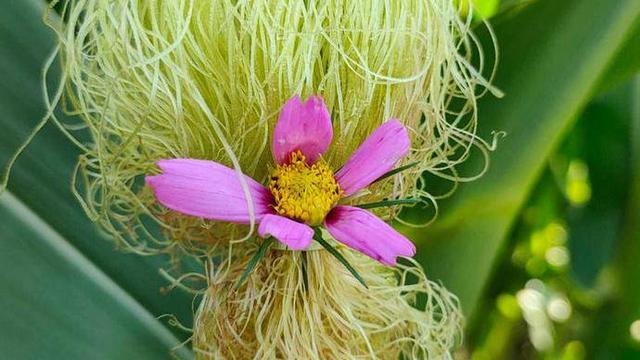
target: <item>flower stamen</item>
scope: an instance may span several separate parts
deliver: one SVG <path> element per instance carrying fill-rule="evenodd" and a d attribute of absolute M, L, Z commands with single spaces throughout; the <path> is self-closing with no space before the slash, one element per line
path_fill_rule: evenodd
<path fill-rule="evenodd" d="M 312 225 L 317 225 L 321 223 L 327 214 L 340 198 L 343 192 L 334 177 L 333 172 L 325 161 L 320 159 L 311 165 L 307 164 L 305 157 L 299 150 L 291 153 L 289 162 L 278 165 L 271 175 L 268 186 L 275 199 L 274 209 L 281 215 Z"/>

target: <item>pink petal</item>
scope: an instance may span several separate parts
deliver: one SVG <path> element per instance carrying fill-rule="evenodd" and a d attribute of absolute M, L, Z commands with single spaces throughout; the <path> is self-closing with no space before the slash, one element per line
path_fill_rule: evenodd
<path fill-rule="evenodd" d="M 300 97 L 296 95 L 285 103 L 275 127 L 272 146 L 272 152 L 277 163 L 281 164 L 289 160 L 289 154 L 299 149 L 307 159 L 308 163 L 312 164 L 326 151 L 332 140 L 333 131 L 329 112 L 320 96 L 312 96 L 303 104 Z"/>
<path fill-rule="evenodd" d="M 250 219 L 247 201 L 243 191 L 238 173 L 232 169 L 212 161 L 189 159 L 158 160 L 157 165 L 163 170 L 163 174 L 155 176 L 146 176 L 146 182 L 154 191 L 158 201 L 168 208 L 184 214 L 215 220 L 239 223 L 249 223 Z M 253 200 L 255 219 L 257 223 L 265 215 L 273 212 L 270 206 L 274 201 L 268 189 L 247 176 L 243 175 Z"/>
<path fill-rule="evenodd" d="M 410 146 L 410 140 L 406 128 L 397 120 L 393 119 L 384 123 L 373 132 L 360 146 L 351 156 L 344 166 L 336 173 L 335 177 L 338 183 L 344 191 L 344 196 L 348 196 L 353 194 L 369 185 L 381 176 L 393 169 L 396 163 L 407 154 Z"/>
<path fill-rule="evenodd" d="M 297 222 L 288 218 L 277 215 L 265 215 L 262 219 L 258 228 L 258 232 L 261 237 L 266 237 L 270 235 L 274 237 L 293 250 L 299 250 L 306 249 L 311 242 L 314 232 L 311 227 L 305 224 Z"/>
<path fill-rule="evenodd" d="M 416 249 L 413 243 L 390 226 L 370 212 L 359 208 L 347 206 L 336 206 L 329 214 L 325 220 L 325 227 L 336 240 L 386 265 L 395 266 L 397 256 L 411 257 L 415 255 Z"/>

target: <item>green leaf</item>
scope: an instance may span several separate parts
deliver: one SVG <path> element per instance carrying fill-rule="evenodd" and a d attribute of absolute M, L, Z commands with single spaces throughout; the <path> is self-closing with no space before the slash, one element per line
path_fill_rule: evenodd
<path fill-rule="evenodd" d="M 492 16 L 496 13 L 499 8 L 500 0 L 454 0 L 454 4 L 458 7 L 462 16 L 468 16 L 469 6 L 471 5 L 473 12 L 474 17 L 480 19 L 486 19 Z"/>
<path fill-rule="evenodd" d="M 370 209 L 382 207 L 388 207 L 398 205 L 416 204 L 421 202 L 417 199 L 397 199 L 395 200 L 386 200 L 377 202 L 361 204 L 354 206 L 364 209 Z"/>
<path fill-rule="evenodd" d="M 320 230 L 316 228 L 315 233 L 314 239 L 319 243 L 331 254 L 339 261 L 340 261 L 347 270 L 366 288 L 368 288 L 364 280 L 361 276 L 356 270 L 344 257 L 341 253 L 325 240 L 323 238 Z"/>
<path fill-rule="evenodd" d="M 192 296 L 182 291 L 162 292 L 168 283 L 158 272 L 159 268 L 167 266 L 168 259 L 164 257 L 143 257 L 119 251 L 87 218 L 70 190 L 70 180 L 79 152 L 53 124 L 47 124 L 18 160 L 11 175 L 9 189 L 13 196 L 56 232 L 62 239 L 88 259 L 107 276 L 156 317 L 168 313 L 174 314 L 183 322 L 190 326 L 192 315 Z M 0 57 L 0 108 L 3 112 L 0 121 L 0 164 L 4 164 L 46 113 L 41 86 L 43 64 L 55 46 L 55 40 L 51 31 L 41 22 L 45 3 L 35 0 L 9 1 L 0 13 L 0 43 L 5 54 Z M 26 327 L 16 328 L 5 326 L 0 329 L 0 338 L 15 338 L 21 336 L 24 343 L 45 342 L 48 336 L 61 330 L 52 321 L 39 329 L 40 338 L 36 339 L 34 332 L 25 332 Z M 99 332 L 77 332 L 82 335 L 76 343 L 74 350 L 71 343 L 65 343 L 70 354 L 90 346 L 97 352 L 114 350 L 101 347 Z M 52 276 L 50 295 L 65 299 L 69 278 L 60 283 L 60 278 Z M 52 302 L 47 309 L 50 318 L 64 318 L 68 311 L 63 302 Z M 59 75 L 55 63 L 48 79 L 50 87 L 55 88 Z M 15 291 L 34 290 L 34 285 L 24 281 L 15 284 Z M 87 301 L 109 295 L 102 292 L 92 293 L 86 292 Z M 120 355 L 113 358 L 137 358 L 129 355 L 126 348 L 120 348 Z M 9 271 L 7 262 L 0 262 L 0 273 Z M 139 332 L 134 336 L 147 337 L 139 326 L 131 326 Z M 61 117 L 65 123 L 79 123 L 78 119 Z M 97 322 L 93 326 L 108 331 L 108 323 L 102 325 Z M 49 262 L 66 261 L 62 257 L 53 257 Z M 150 326 L 149 333 L 158 324 L 145 323 Z M 92 306 L 85 311 L 102 311 Z M 11 221 L 0 217 L 1 224 Z M 69 356 L 66 359 L 89 358 Z M 182 338 L 186 338 L 185 334 L 179 333 Z M 63 266 L 51 264 L 54 268 Z M 164 354 L 168 356 L 169 346 Z M 130 349 L 134 354 L 139 350 Z M 88 339 L 93 334 L 96 339 Z M 92 318 L 85 313 L 87 320 Z M 126 326 L 126 320 L 121 325 Z"/>
<path fill-rule="evenodd" d="M 574 278 L 583 286 L 594 286 L 598 276 L 604 266 L 611 261 L 615 245 L 621 235 L 621 228 L 627 200 L 630 174 L 629 163 L 629 156 L 631 112 L 633 101 L 631 97 L 632 87 L 628 84 L 614 89 L 593 99 L 582 114 L 568 141 L 572 146 L 574 154 L 585 163 L 588 169 L 588 179 L 590 186 L 590 200 L 582 207 L 573 211 L 566 221 L 569 231 L 569 247 L 572 257 L 572 270 Z"/>
<path fill-rule="evenodd" d="M 602 77 L 599 87 L 598 92 L 602 92 L 608 90 L 629 80 L 640 71 L 640 18 L 637 18 L 633 28 L 627 36 L 625 43 L 616 53 L 614 61 L 610 63 L 606 72 Z"/>
<path fill-rule="evenodd" d="M 632 323 L 640 318 L 640 288 L 636 285 L 640 283 L 640 221 L 640 157 L 640 74 L 632 82 L 631 90 L 625 94 L 631 98 L 630 106 L 631 130 L 629 134 L 630 147 L 629 186 L 624 207 L 624 215 L 621 234 L 617 249 L 615 260 L 612 265 L 614 284 L 617 288 L 616 297 L 602 312 L 600 319 L 600 323 L 594 336 L 592 347 L 594 355 L 600 358 L 635 359 L 640 356 L 640 348 L 637 341 L 631 338 L 629 331 Z"/>
<path fill-rule="evenodd" d="M 252 271 L 254 270 L 258 263 L 264 256 L 269 247 L 274 243 L 274 237 L 269 237 L 262 242 L 253 257 L 251 258 L 237 283 L 235 287 L 237 289 L 241 287 L 241 286 L 246 280 Z"/>
<path fill-rule="evenodd" d="M 426 230 L 408 231 L 410 236 L 423 245 L 417 254 L 432 278 L 440 280 L 459 297 L 465 313 L 471 316 L 493 268 L 494 262 L 501 249 L 514 221 L 543 168 L 547 157 L 558 144 L 590 98 L 617 51 L 623 46 L 640 14 L 640 3 L 636 0 L 620 0 L 603 2 L 598 0 L 539 0 L 514 15 L 498 17 L 494 21 L 497 38 L 501 49 L 500 66 L 495 84 L 507 94 L 504 99 L 485 98 L 479 103 L 480 135 L 488 138 L 493 130 L 505 130 L 508 135 L 493 154 L 489 172 L 480 180 L 464 186 L 450 198 L 441 202 L 439 219 Z M 460 172 L 472 172 L 481 167 L 481 162 L 471 159 Z M 485 50 L 492 48 L 487 34 L 481 34 Z"/>
<path fill-rule="evenodd" d="M 3 294 L 0 298 L 0 324 L 0 346 L 4 359 L 169 359 L 169 350 L 180 342 L 145 309 L 112 280 L 72 246 L 59 234 L 10 193 L 6 193 L 0 200 L 0 235 L 0 282 Z M 184 346 L 176 355 L 183 359 L 192 357 Z"/>

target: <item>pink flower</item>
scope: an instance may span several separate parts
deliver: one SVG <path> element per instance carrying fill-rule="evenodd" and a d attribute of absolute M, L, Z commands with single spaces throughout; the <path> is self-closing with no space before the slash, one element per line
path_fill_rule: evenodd
<path fill-rule="evenodd" d="M 360 208 L 338 204 L 340 199 L 364 189 L 390 170 L 409 151 L 410 141 L 406 129 L 398 120 L 392 119 L 382 124 L 365 140 L 346 163 L 334 174 L 322 157 L 331 143 L 333 132 L 330 115 L 321 97 L 313 96 L 303 103 L 298 95 L 284 105 L 274 130 L 272 152 L 277 165 L 266 186 L 232 169 L 213 161 L 190 159 L 164 159 L 156 163 L 164 174 L 146 177 L 146 182 L 154 191 L 159 202 L 170 209 L 188 215 L 219 221 L 250 223 L 250 213 L 240 177 L 244 176 L 251 198 L 259 235 L 263 237 L 272 236 L 290 248 L 296 250 L 306 249 L 310 244 L 315 233 L 311 226 L 323 225 L 336 240 L 389 266 L 395 266 L 397 256 L 412 256 L 416 253 L 414 244 L 369 211 Z"/>

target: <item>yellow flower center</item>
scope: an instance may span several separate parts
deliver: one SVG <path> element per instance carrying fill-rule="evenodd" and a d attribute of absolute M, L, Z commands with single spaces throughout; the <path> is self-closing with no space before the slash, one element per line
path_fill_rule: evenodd
<path fill-rule="evenodd" d="M 291 154 L 290 163 L 278 165 L 271 175 L 268 187 L 275 199 L 275 210 L 281 215 L 313 225 L 320 224 L 331 209 L 339 199 L 343 192 L 335 180 L 333 173 L 325 161 L 321 159 L 309 166 L 305 161 L 305 157 L 299 150 Z"/>

